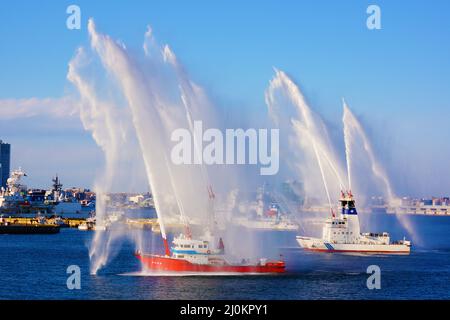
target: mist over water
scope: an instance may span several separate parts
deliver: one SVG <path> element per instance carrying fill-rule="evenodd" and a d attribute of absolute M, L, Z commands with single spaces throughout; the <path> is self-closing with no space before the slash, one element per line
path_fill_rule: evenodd
<path fill-rule="evenodd" d="M 346 189 L 342 178 L 345 172 L 329 137 L 327 129 L 321 118 L 309 106 L 299 88 L 289 76 L 282 71 L 275 70 L 275 75 L 266 91 L 266 101 L 271 119 L 276 127 L 280 129 L 280 155 L 281 161 L 289 168 L 288 175 L 294 173 L 297 179 L 303 182 L 305 191 L 305 204 L 316 202 L 333 204 L 337 201 L 341 190 Z"/>
<path fill-rule="evenodd" d="M 72 82 L 77 89 L 80 95 L 79 107 L 81 120 L 86 130 L 90 131 L 94 140 L 104 153 L 105 166 L 103 171 L 98 173 L 94 183 L 94 189 L 96 193 L 96 215 L 98 223 L 103 223 L 107 217 L 106 206 L 106 194 L 124 188 L 131 191 L 134 183 L 140 179 L 142 164 L 142 158 L 137 147 L 136 138 L 130 121 L 131 116 L 127 109 L 120 107 L 112 100 L 105 96 L 101 97 L 97 96 L 98 88 L 85 74 L 87 66 L 92 64 L 84 49 L 80 48 L 73 59 L 69 64 L 68 80 Z M 115 252 L 111 249 L 117 247 L 115 242 L 125 233 L 119 228 L 108 233 L 96 232 L 90 250 L 90 257 L 92 262 L 91 271 L 95 273 L 98 269 L 105 265 Z M 123 176 L 123 168 L 127 168 L 127 174 Z"/>
<path fill-rule="evenodd" d="M 245 182 L 230 188 L 230 184 L 239 180 L 233 178 L 235 171 L 231 166 L 214 167 L 206 169 L 204 165 L 174 165 L 170 159 L 172 145 L 171 134 L 175 129 L 185 128 L 193 132 L 193 123 L 198 120 L 202 121 L 203 130 L 210 127 L 226 127 L 225 123 L 218 123 L 214 104 L 209 100 L 203 89 L 192 81 L 168 45 L 160 46 L 155 40 L 150 27 L 144 35 L 143 52 L 137 54 L 128 50 L 125 45 L 98 31 L 93 20 L 89 20 L 88 27 L 91 49 L 80 48 L 70 63 L 67 77 L 79 93 L 80 117 L 86 130 L 90 131 L 95 141 L 103 150 L 105 158 L 105 170 L 96 177 L 95 190 L 98 195 L 96 213 L 98 221 L 103 221 L 110 213 L 105 204 L 105 195 L 118 188 L 123 192 L 136 191 L 134 168 L 140 169 L 138 176 L 144 176 L 152 193 L 158 218 L 161 222 L 161 232 L 165 236 L 164 224 L 183 222 L 182 218 L 203 227 L 194 229 L 194 236 L 203 236 L 211 222 L 214 212 L 208 192 L 209 186 L 213 188 L 219 206 L 227 208 L 236 204 L 229 200 L 231 195 L 241 189 Z M 96 232 L 90 248 L 91 272 L 95 273 L 109 262 L 114 255 L 113 247 L 125 237 L 131 237 L 140 251 L 146 239 L 123 228 L 114 228 L 105 232 Z M 194 158 L 203 150 L 202 137 L 193 134 Z M 237 244 L 240 250 L 233 250 L 233 242 L 229 240 L 228 251 L 251 252 L 250 244 Z M 235 238 L 233 228 L 227 228 L 224 240 Z"/>
<path fill-rule="evenodd" d="M 329 205 L 331 210 L 335 210 L 340 191 L 352 190 L 359 207 L 369 207 L 371 196 L 382 196 L 389 205 L 399 205 L 400 199 L 395 194 L 388 176 L 379 161 L 361 124 L 353 114 L 347 104 L 343 100 L 343 133 L 341 139 L 344 140 L 345 150 L 336 150 L 334 146 L 339 144 L 330 139 L 326 125 L 319 115 L 313 112 L 299 88 L 291 78 L 284 71 L 275 70 L 275 77 L 271 80 L 266 93 L 266 101 L 271 119 L 276 127 L 280 128 L 282 137 L 280 155 L 285 165 L 292 169 L 287 174 L 292 175 L 304 183 L 305 203 L 307 207 L 309 198 L 316 203 Z M 396 215 L 401 224 L 413 238 L 414 243 L 421 243 L 417 236 L 407 216 L 403 215 Z M 340 160 L 343 153 L 346 166 Z M 368 226 L 372 228 L 377 226 Z"/>
<path fill-rule="evenodd" d="M 278 175 L 261 177 L 253 166 L 213 165 L 174 165 L 170 159 L 173 143 L 170 138 L 174 129 L 187 128 L 193 135 L 193 156 L 198 158 L 203 151 L 203 137 L 194 132 L 194 121 L 202 121 L 203 128 L 233 128 L 236 121 L 247 122 L 250 128 L 264 127 L 265 123 L 236 116 L 224 119 L 216 103 L 210 100 L 204 89 L 192 81 L 177 57 L 168 45 L 159 45 L 150 27 L 145 33 L 142 49 L 138 51 L 129 50 L 125 45 L 98 31 L 92 18 L 88 24 L 90 48 L 79 48 L 70 63 L 67 77 L 76 89 L 81 121 L 104 154 L 104 170 L 96 175 L 94 188 L 97 194 L 96 216 L 100 223 L 112 213 L 106 204 L 107 194 L 113 192 L 142 192 L 151 191 L 163 235 L 165 235 L 164 224 L 188 221 L 195 225 L 193 237 L 204 237 L 214 217 L 225 228 L 217 232 L 224 240 L 227 254 L 233 257 L 257 257 L 255 248 L 259 247 L 250 231 L 244 231 L 229 223 L 233 213 L 246 214 L 259 209 L 255 206 L 256 200 L 244 195 L 265 183 L 276 185 L 287 180 L 301 181 L 304 190 L 299 190 L 305 201 L 305 206 L 322 205 L 331 207 L 322 213 L 323 218 L 335 210 L 341 190 L 353 190 L 359 205 L 366 205 L 372 195 L 382 195 L 392 203 L 398 201 L 388 177 L 379 162 L 361 125 L 344 102 L 343 133 L 339 138 L 345 145 L 345 150 L 335 149 L 339 144 L 330 137 L 328 129 L 321 117 L 310 107 L 298 86 L 286 73 L 277 69 L 265 93 L 267 108 L 267 124 L 280 130 L 280 170 Z M 141 231 L 128 229 L 124 226 L 117 226 L 105 232 L 96 232 L 90 247 L 91 271 L 94 275 L 113 258 L 124 239 L 130 239 L 141 252 L 148 242 Z M 415 234 L 405 218 L 399 218 L 410 234 Z M 216 196 L 213 204 L 209 197 L 208 189 L 211 185 Z M 302 216 L 297 207 L 288 207 L 289 212 Z"/>
<path fill-rule="evenodd" d="M 383 195 L 390 204 L 397 200 L 388 177 L 386 173 L 376 158 L 376 157 L 369 140 L 364 131 L 360 123 L 353 114 L 344 100 L 343 102 L 343 115 L 344 135 L 348 172 L 348 177 L 349 183 L 352 183 L 353 171 L 356 173 L 365 171 L 370 172 L 369 179 L 358 179 L 357 175 L 353 178 L 354 182 L 352 186 L 356 193 L 361 193 L 360 197 L 369 196 L 369 190 L 376 191 L 375 194 Z"/>
<path fill-rule="evenodd" d="M 370 196 L 382 195 L 390 206 L 396 206 L 400 204 L 400 198 L 395 194 L 389 178 L 385 170 L 379 162 L 368 138 L 361 124 L 353 114 L 344 100 L 343 103 L 343 123 L 344 129 L 345 151 L 347 160 L 348 176 L 349 183 L 356 196 L 363 204 L 367 204 Z M 421 244 L 422 240 L 418 238 L 407 215 L 396 215 L 401 224 L 413 238 L 412 240 L 417 244 Z"/>

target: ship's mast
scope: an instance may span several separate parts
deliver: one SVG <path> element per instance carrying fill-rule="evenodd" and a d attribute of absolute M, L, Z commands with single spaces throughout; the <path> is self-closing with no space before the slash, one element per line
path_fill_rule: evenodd
<path fill-rule="evenodd" d="M 350 134 L 348 131 L 345 120 L 346 108 L 348 108 L 344 98 L 342 98 L 342 100 L 344 111 L 343 121 L 344 123 L 344 136 L 345 150 L 347 169 L 349 191 L 351 192 L 352 187 L 351 184 L 351 165 L 350 148 L 350 144 L 349 140 L 350 138 Z"/>
<path fill-rule="evenodd" d="M 185 214 L 185 211 L 183 206 L 182 201 L 180 201 L 179 195 L 175 186 L 175 181 L 174 181 L 171 169 L 168 164 L 168 160 L 166 156 L 165 155 L 165 159 L 166 165 L 169 175 L 170 182 L 173 190 L 174 190 L 176 202 L 180 212 L 181 220 L 185 227 L 185 230 L 187 238 L 191 239 L 192 235 L 188 220 Z"/>
<path fill-rule="evenodd" d="M 214 235 L 215 227 L 215 222 L 216 224 L 215 217 L 215 211 L 214 206 L 215 194 L 213 190 L 211 185 L 210 184 L 207 188 L 208 192 L 209 204 L 209 212 L 208 216 L 210 233 L 211 231 Z"/>
<path fill-rule="evenodd" d="M 167 157 L 168 156 L 164 155 L 166 166 L 168 172 L 171 185 L 174 192 L 177 205 L 179 209 L 182 222 L 185 227 L 185 234 L 189 240 L 192 236 L 191 230 L 189 224 L 188 217 L 186 216 L 184 208 L 177 191 L 171 169 L 169 166 Z M 192 119 L 186 101 L 182 95 L 183 104 L 184 104 L 191 134 L 193 133 L 195 150 L 198 157 L 201 151 L 198 148 L 198 144 L 196 141 L 196 137 L 194 133 Z M 160 217 L 159 222 L 161 230 L 161 236 L 162 236 L 165 249 L 165 255 L 170 257 L 170 249 L 168 244 L 167 237 L 163 220 Z M 207 183 L 207 189 L 209 196 L 209 203 L 213 211 L 213 202 L 212 202 L 215 197 L 211 186 Z M 201 170 L 204 182 L 208 182 L 207 174 L 203 166 L 201 166 Z M 157 204 L 155 198 L 155 204 L 159 207 Z"/>
<path fill-rule="evenodd" d="M 58 175 L 57 173 L 54 179 L 52 179 L 53 184 L 52 187 L 53 185 L 53 190 L 56 191 L 61 191 L 63 185 L 61 183 L 59 179 Z"/>
<path fill-rule="evenodd" d="M 198 142 L 198 138 L 194 129 L 194 123 L 193 118 L 191 112 L 192 102 L 189 93 L 193 93 L 194 89 L 193 90 L 192 84 L 185 76 L 184 72 L 181 67 L 175 59 L 173 59 L 172 62 L 179 77 L 180 83 L 179 87 L 181 94 L 181 98 L 183 105 L 185 109 L 186 117 L 190 131 L 194 141 L 194 156 L 198 159 L 202 159 L 202 150 L 198 147 L 200 147 L 202 142 L 202 137 Z M 208 217 L 208 228 L 211 233 L 214 233 L 215 226 L 215 222 L 214 203 L 215 195 L 213 191 L 207 171 L 202 163 L 200 167 L 202 177 L 208 193 L 207 213 Z M 165 53 L 172 53 L 172 58 L 176 58 L 175 57 L 170 50 Z M 168 47 L 165 48 L 169 49 Z"/>
<path fill-rule="evenodd" d="M 257 190 L 257 215 L 261 217 L 264 216 L 264 202 L 265 186 L 265 182 L 264 182 L 262 187 L 259 187 Z"/>
<path fill-rule="evenodd" d="M 58 175 L 57 173 L 54 179 L 52 179 L 53 185 L 52 184 L 53 190 L 52 188 L 53 194 L 54 201 L 58 201 L 59 198 L 62 190 L 62 185 L 59 179 Z"/>
<path fill-rule="evenodd" d="M 208 194 L 208 222 L 209 226 L 208 227 L 209 231 L 213 234 L 215 233 L 215 214 L 214 205 L 215 195 L 212 188 L 207 171 L 203 164 L 200 167 L 203 180 L 206 186 Z M 195 133 L 192 116 L 189 107 L 188 102 L 185 95 L 185 91 L 182 85 L 180 89 L 182 93 L 181 98 L 185 109 L 187 121 L 188 121 L 189 129 L 193 137 L 194 143 L 194 147 L 195 155 L 197 159 L 201 159 L 202 155 L 202 151 L 199 147 L 201 143 L 197 142 L 197 137 Z"/>
<path fill-rule="evenodd" d="M 335 216 L 332 205 L 330 194 L 328 188 L 328 187 L 323 169 L 322 164 L 318 151 L 316 143 L 314 138 L 313 138 L 310 133 L 310 135 L 309 135 L 313 145 L 314 152 L 318 162 L 318 164 L 322 178 L 328 201 L 330 212 L 333 218 Z"/>

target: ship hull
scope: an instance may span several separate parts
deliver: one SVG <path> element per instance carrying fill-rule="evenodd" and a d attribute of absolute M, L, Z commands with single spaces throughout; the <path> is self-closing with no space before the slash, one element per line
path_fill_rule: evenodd
<path fill-rule="evenodd" d="M 338 243 L 329 243 L 317 238 L 297 237 L 297 241 L 300 246 L 306 250 L 311 251 L 317 252 L 340 253 L 353 253 L 376 254 L 410 254 L 410 246 L 402 244 L 360 244 Z"/>
<path fill-rule="evenodd" d="M 268 262 L 264 265 L 242 265 L 220 264 L 195 264 L 186 260 L 173 258 L 167 256 L 151 255 L 146 255 L 136 254 L 137 258 L 141 261 L 148 270 L 157 271 L 182 272 L 217 273 L 281 273 L 285 271 L 285 264 L 281 261 Z"/>
<path fill-rule="evenodd" d="M 285 231 L 296 231 L 300 228 L 298 226 L 293 224 L 281 223 L 275 222 L 271 220 L 267 221 L 259 220 L 238 220 L 236 225 L 242 226 L 249 229 L 260 230 L 264 230 Z"/>
<path fill-rule="evenodd" d="M 50 225 L 26 225 L 12 224 L 10 225 L 1 225 L 0 228 L 0 234 L 55 234 L 60 232 L 60 227 L 55 225 L 56 226 Z"/>

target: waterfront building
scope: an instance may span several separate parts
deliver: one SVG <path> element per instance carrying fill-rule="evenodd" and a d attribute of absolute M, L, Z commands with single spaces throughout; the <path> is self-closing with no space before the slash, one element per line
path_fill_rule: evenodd
<path fill-rule="evenodd" d="M 6 188 L 7 182 L 8 177 L 9 179 L 10 171 L 10 160 L 11 148 L 10 144 L 4 143 L 1 139 L 0 141 L 0 187 Z"/>

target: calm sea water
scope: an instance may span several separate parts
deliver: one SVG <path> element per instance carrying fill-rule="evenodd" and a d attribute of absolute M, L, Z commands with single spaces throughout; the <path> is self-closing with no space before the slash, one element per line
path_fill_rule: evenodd
<path fill-rule="evenodd" d="M 295 233 L 262 232 L 257 235 L 257 241 L 263 247 L 268 246 L 279 247 L 287 262 L 288 271 L 285 275 L 257 276 L 141 276 L 141 265 L 133 255 L 134 245 L 129 242 L 123 243 L 114 259 L 97 275 L 90 275 L 89 268 L 88 246 L 93 236 L 93 232 L 82 232 L 75 229 L 62 229 L 59 235 L 0 235 L 0 299 L 7 299 L 450 299 L 450 246 L 443 245 L 450 239 L 450 219 L 439 221 L 428 218 L 425 222 L 417 220 L 425 234 L 434 228 L 441 233 L 433 235 L 436 239 L 430 242 L 439 245 L 417 248 L 408 256 L 351 256 L 347 255 L 307 253 L 298 248 L 295 242 Z M 66 270 L 69 265 L 79 265 L 82 274 L 80 290 L 68 290 L 66 284 L 67 277 Z M 369 265 L 378 265 L 381 269 L 381 290 L 369 290 L 366 286 L 367 275 L 366 270 Z"/>

